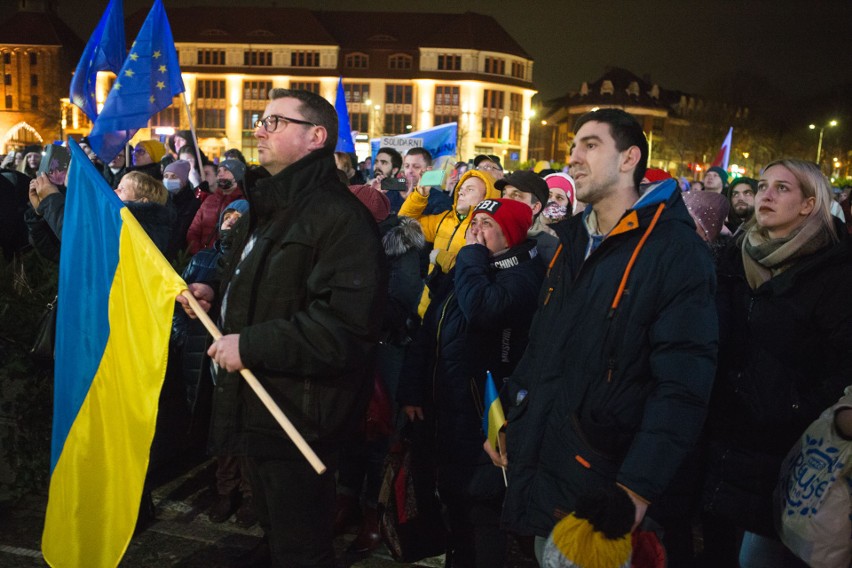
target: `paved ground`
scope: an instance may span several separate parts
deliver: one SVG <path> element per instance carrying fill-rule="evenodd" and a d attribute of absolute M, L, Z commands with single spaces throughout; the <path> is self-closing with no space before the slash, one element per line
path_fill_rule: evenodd
<path fill-rule="evenodd" d="M 228 568 L 234 558 L 250 550 L 259 540 L 261 533 L 260 528 L 242 529 L 234 524 L 233 519 L 221 524 L 211 523 L 204 512 L 215 499 L 211 487 L 214 464 L 209 461 L 197 465 L 161 484 L 153 493 L 158 519 L 133 539 L 120 565 L 123 568 L 159 568 L 168 567 L 195 568 Z M 30 496 L 0 510 L 0 568 L 26 568 L 47 566 L 39 551 L 46 496 Z M 347 534 L 337 539 L 336 546 L 339 556 L 347 567 L 360 568 L 385 568 L 402 566 L 391 558 L 385 549 L 381 548 L 369 558 L 347 558 L 344 550 L 355 534 Z M 532 568 L 537 565 L 514 550 L 508 566 L 512 568 Z M 413 566 L 439 568 L 443 566 L 443 556 L 422 561 Z"/>

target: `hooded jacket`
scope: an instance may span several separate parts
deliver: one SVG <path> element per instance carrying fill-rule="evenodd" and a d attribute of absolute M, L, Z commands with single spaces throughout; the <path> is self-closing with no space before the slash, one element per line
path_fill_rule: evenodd
<path fill-rule="evenodd" d="M 654 501 L 661 495 L 700 433 L 712 385 L 716 361 L 718 326 L 714 297 L 716 282 L 711 253 L 699 237 L 674 181 L 668 179 L 648 189 L 587 258 L 591 238 L 584 220 L 591 210 L 554 226 L 561 244 L 544 285 L 527 349 L 511 380 L 507 432 L 509 485 L 504 508 L 504 524 L 520 533 L 547 536 L 559 518 L 572 512 L 577 496 L 596 486 L 620 483 L 644 499 Z"/>
<path fill-rule="evenodd" d="M 490 371 L 498 388 L 512 372 L 527 344 L 528 332 L 545 269 L 532 240 L 528 240 L 496 256 L 492 256 L 486 247 L 478 244 L 466 246 L 459 251 L 456 265 L 434 295 L 417 338 L 406 357 L 397 398 L 400 404 L 423 407 L 427 420 L 435 424 L 436 456 L 439 467 L 439 483 L 442 491 L 484 498 L 499 496 L 505 485 L 499 470 L 493 466 L 482 446 L 485 440 L 482 425 L 486 372 Z"/>
<path fill-rule="evenodd" d="M 238 199 L 246 199 L 242 190 L 238 186 L 231 193 L 227 194 L 218 189 L 202 201 L 190 225 L 186 235 L 187 249 L 190 254 L 194 254 L 203 249 L 211 246 L 218 236 L 218 224 L 222 214 L 229 204 Z"/>
<path fill-rule="evenodd" d="M 223 334 L 239 333 L 239 352 L 244 366 L 252 370 L 303 436 L 319 452 L 339 444 L 364 415 L 372 388 L 372 360 L 381 322 L 381 304 L 386 292 L 386 266 L 375 220 L 356 198 L 338 179 L 331 150 L 316 150 L 273 176 L 259 181 L 249 192 L 249 219 L 241 218 L 232 229 L 233 245 L 224 258 L 219 299 L 228 291 L 222 330 Z M 239 374 L 219 370 L 213 403 L 210 438 L 211 452 L 283 459 L 303 459 L 276 421 Z M 241 261 L 241 256 L 250 236 L 255 240 L 250 253 Z"/>
<path fill-rule="evenodd" d="M 465 243 L 465 234 L 470 223 L 470 212 L 457 213 L 458 193 L 457 189 L 470 177 L 477 177 L 485 183 L 486 189 L 483 199 L 495 199 L 500 197 L 500 191 L 494 187 L 493 179 L 489 175 L 475 170 L 467 172 L 460 178 L 453 196 L 453 207 L 448 211 L 433 215 L 423 215 L 429 199 L 416 191 L 412 191 L 400 209 L 399 215 L 414 218 L 420 222 L 426 241 L 433 244 L 433 249 L 438 251 L 435 264 L 430 264 L 428 271 L 431 276 L 438 267 L 440 273 L 447 274 L 454 265 L 456 255 Z M 423 291 L 418 309 L 418 313 L 422 318 L 430 302 L 430 289 L 428 285 Z"/>

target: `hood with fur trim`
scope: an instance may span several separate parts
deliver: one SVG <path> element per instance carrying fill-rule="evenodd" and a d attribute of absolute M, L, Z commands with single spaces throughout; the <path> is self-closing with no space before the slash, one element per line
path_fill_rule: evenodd
<path fill-rule="evenodd" d="M 385 253 L 388 257 L 395 257 L 400 256 L 413 249 L 420 250 L 424 248 L 426 241 L 420 225 L 416 220 L 408 217 L 399 217 L 392 215 L 384 222 L 380 224 L 380 229 L 382 233 L 382 242 Z"/>

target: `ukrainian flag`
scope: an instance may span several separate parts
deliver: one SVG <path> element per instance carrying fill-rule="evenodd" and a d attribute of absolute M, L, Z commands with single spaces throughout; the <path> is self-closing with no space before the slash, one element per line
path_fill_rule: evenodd
<path fill-rule="evenodd" d="M 484 398 L 483 430 L 492 448 L 496 450 L 498 447 L 498 437 L 499 431 L 506 423 L 504 413 L 498 392 L 495 385 L 491 372 L 488 370 L 486 380 Z"/>
<path fill-rule="evenodd" d="M 54 414 L 49 495 L 42 544 L 43 557 L 52 567 L 117 567 L 130 541 L 136 523 L 156 420 L 158 399 L 165 373 L 170 329 L 176 297 L 186 286 L 76 143 L 72 141 L 61 250 L 55 360 Z"/>

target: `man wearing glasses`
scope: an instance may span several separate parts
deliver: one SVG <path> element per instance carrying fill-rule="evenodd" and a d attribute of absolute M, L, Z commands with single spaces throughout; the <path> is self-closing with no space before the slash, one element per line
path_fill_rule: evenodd
<path fill-rule="evenodd" d="M 232 229 L 234 242 L 222 265 L 221 283 L 193 284 L 190 289 L 206 309 L 211 305 L 224 335 L 207 350 L 217 369 L 210 436 L 210 452 L 247 456 L 255 510 L 266 536 L 249 561 L 264 565 L 295 567 L 331 567 L 335 565 L 332 528 L 335 509 L 335 469 L 339 447 L 364 415 L 372 386 L 372 357 L 381 320 L 379 307 L 386 276 L 376 224 L 369 212 L 338 179 L 333 155 L 338 133 L 335 108 L 319 95 L 299 90 L 273 89 L 263 118 L 255 124 L 259 161 L 272 175 L 247 190 L 250 210 Z M 318 476 L 238 373 L 243 368 L 251 369 L 329 469 Z"/>
<path fill-rule="evenodd" d="M 479 155 L 474 158 L 474 168 L 490 175 L 495 181 L 498 180 L 503 179 L 504 175 L 501 162 L 499 157 L 495 155 L 486 155 Z"/>

